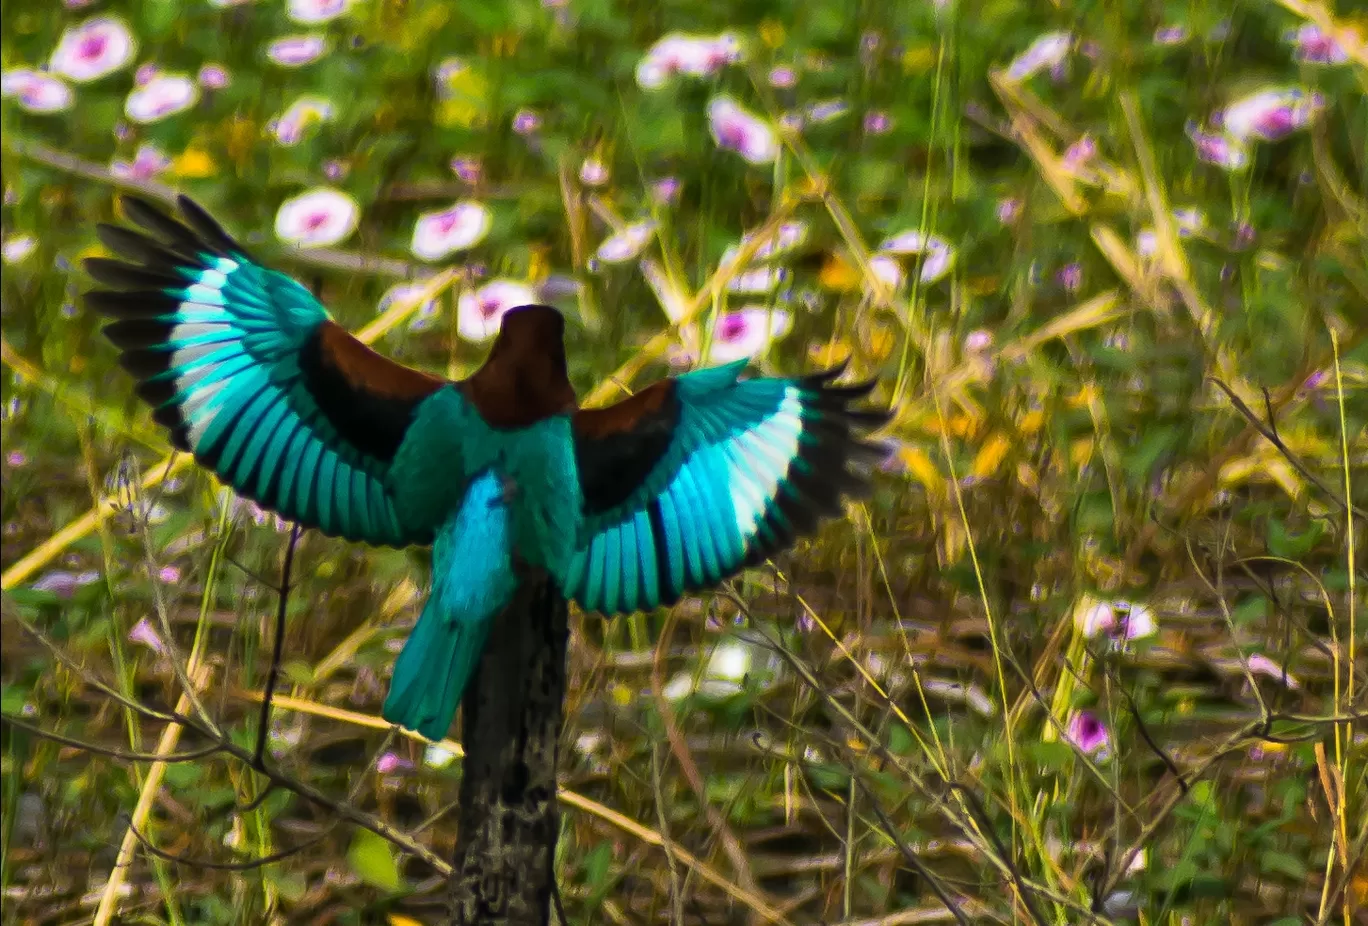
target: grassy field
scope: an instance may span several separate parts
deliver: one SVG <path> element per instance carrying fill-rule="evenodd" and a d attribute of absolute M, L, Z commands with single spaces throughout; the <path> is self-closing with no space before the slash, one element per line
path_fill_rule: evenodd
<path fill-rule="evenodd" d="M 268 730 L 258 729 L 289 528 L 172 454 L 79 299 L 95 222 L 116 217 L 115 192 L 190 193 L 259 255 L 317 290 L 339 320 L 392 357 L 455 377 L 477 366 L 502 307 L 531 297 L 567 312 L 572 377 L 587 404 L 605 403 L 672 371 L 752 355 L 754 371 L 798 373 L 846 356 L 896 413 L 873 496 L 792 553 L 712 596 L 614 622 L 573 611 L 558 878 L 571 924 L 1344 924 L 1368 922 L 1368 399 L 1368 23 L 1315 0 L 915 3 L 349 0 L 6 3 L 0 16 L 3 284 L 3 704 L 0 878 L 4 924 L 441 923 L 460 747 L 396 736 L 378 716 L 392 665 L 428 581 L 425 551 L 376 551 L 305 533 L 295 552 L 279 690 Z M 220 729 L 217 742 L 166 722 L 172 706 Z M 244 765 L 263 732 L 275 782 Z"/>

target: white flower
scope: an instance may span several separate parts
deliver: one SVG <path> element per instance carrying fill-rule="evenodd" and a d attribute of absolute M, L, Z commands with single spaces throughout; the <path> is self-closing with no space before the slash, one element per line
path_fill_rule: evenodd
<path fill-rule="evenodd" d="M 1227 106 L 1221 116 L 1226 134 L 1239 141 L 1258 140 L 1275 141 L 1307 126 L 1324 106 L 1324 98 L 1318 93 L 1311 93 L 1295 88 L 1271 88 L 1242 98 Z"/>
<path fill-rule="evenodd" d="M 954 250 L 948 242 L 938 236 L 925 234 L 918 230 L 909 230 L 891 236 L 878 247 L 883 253 L 903 255 L 924 255 L 921 267 L 920 280 L 924 283 L 932 283 L 942 278 L 949 272 L 954 260 Z"/>
<path fill-rule="evenodd" d="M 537 304 L 536 292 L 525 283 L 506 279 L 495 279 L 476 289 L 463 292 L 457 302 L 457 326 L 460 336 L 470 341 L 478 343 L 490 340 L 498 333 L 504 315 L 511 309 L 522 305 Z"/>
<path fill-rule="evenodd" d="M 473 247 L 485 238 L 492 224 L 492 217 L 488 209 L 480 203 L 472 201 L 462 201 L 445 210 L 422 213 L 415 224 L 411 247 L 412 252 L 423 260 L 436 261 L 454 252 Z"/>
<path fill-rule="evenodd" d="M 808 235 L 808 225 L 801 220 L 785 221 L 767 237 L 755 250 L 753 259 L 759 261 L 769 260 L 793 250 L 803 243 Z M 743 234 L 741 244 L 729 246 L 719 262 L 720 267 L 734 262 L 742 247 L 756 239 L 759 231 Z"/>
<path fill-rule="evenodd" d="M 25 68 L 5 70 L 0 76 L 0 96 L 16 98 L 22 108 L 37 114 L 50 114 L 68 109 L 74 101 L 74 92 L 61 80 L 44 73 Z"/>
<path fill-rule="evenodd" d="M 134 89 L 127 98 L 125 105 L 125 114 L 136 123 L 149 124 L 189 109 L 199 98 L 199 88 L 189 76 L 182 74 L 158 73 L 145 84 Z"/>
<path fill-rule="evenodd" d="M 322 33 L 308 33 L 282 37 L 273 41 L 267 46 L 266 55 L 271 61 L 280 66 L 289 68 L 300 67 L 318 60 L 328 52 L 328 40 Z"/>
<path fill-rule="evenodd" d="M 291 147 L 300 143 L 310 127 L 333 120 L 335 116 L 335 109 L 331 101 L 324 97 L 305 94 L 293 102 L 271 125 L 273 133 L 281 145 Z"/>
<path fill-rule="evenodd" d="M 435 744 L 431 744 L 426 747 L 424 758 L 424 763 L 430 767 L 440 769 L 449 765 L 455 760 L 455 754 L 444 747 Z"/>
<path fill-rule="evenodd" d="M 158 146 L 150 142 L 143 142 L 138 148 L 131 162 L 120 159 L 113 159 L 110 164 L 110 174 L 121 179 L 148 180 L 170 167 L 173 162 Z"/>
<path fill-rule="evenodd" d="M 382 296 L 377 309 L 378 314 L 382 314 L 390 309 L 395 303 L 409 303 L 420 295 L 429 286 L 429 281 L 421 279 L 413 282 L 401 282 L 389 288 Z M 429 328 L 435 321 L 440 311 L 436 298 L 428 298 L 410 317 L 408 325 L 411 330 L 419 331 Z"/>
<path fill-rule="evenodd" d="M 311 24 L 327 22 L 342 16 L 351 4 L 353 0 L 288 0 L 287 15 L 293 21 L 304 24 Z"/>
<path fill-rule="evenodd" d="M 279 208 L 275 223 L 275 233 L 280 240 L 297 247 L 318 247 L 336 244 L 349 236 L 359 224 L 360 210 L 355 200 L 347 194 L 333 188 L 318 187 L 286 200 Z"/>
<path fill-rule="evenodd" d="M 1055 67 L 1064 61 L 1073 43 L 1073 38 L 1070 32 L 1052 32 L 1038 37 L 1028 49 L 1011 62 L 1007 70 L 1007 78 L 1016 81 L 1022 81 L 1044 69 Z"/>
<path fill-rule="evenodd" d="M 727 283 L 728 291 L 736 293 L 758 295 L 772 292 L 789 277 L 789 272 L 786 268 L 772 267 L 761 267 L 746 271 L 735 276 Z"/>
<path fill-rule="evenodd" d="M 0 245 L 0 259 L 7 264 L 16 264 L 27 258 L 37 248 L 37 240 L 31 235 L 16 235 L 4 240 L 3 245 Z"/>
<path fill-rule="evenodd" d="M 705 77 L 715 73 L 728 64 L 738 61 L 744 56 L 740 39 L 732 32 L 713 37 L 675 33 L 670 33 L 659 40 L 649 49 L 637 66 L 636 75 L 639 86 L 652 91 L 662 86 L 676 73 L 695 77 Z"/>
<path fill-rule="evenodd" d="M 1262 654 L 1252 654 L 1247 659 L 1247 668 L 1253 674 L 1260 674 L 1285 684 L 1288 689 L 1297 690 L 1300 686 L 1299 681 L 1281 666 L 1268 657 Z"/>
<path fill-rule="evenodd" d="M 597 250 L 594 260 L 600 263 L 613 264 L 620 263 L 635 259 L 651 242 L 657 226 L 654 221 L 641 221 L 629 225 L 605 239 Z"/>
<path fill-rule="evenodd" d="M 792 321 L 788 312 L 757 305 L 720 313 L 713 329 L 709 355 L 713 362 L 724 363 L 756 356 L 764 351 L 771 342 L 786 335 L 792 327 Z"/>
<path fill-rule="evenodd" d="M 904 274 L 901 267 L 894 258 L 884 255 L 877 255 L 869 258 L 869 267 L 874 277 L 893 289 L 900 287 L 904 280 Z"/>
<path fill-rule="evenodd" d="M 719 147 L 736 152 L 750 163 L 756 165 L 772 163 L 779 154 L 779 140 L 774 130 L 767 122 L 745 110 L 730 96 L 720 95 L 713 98 L 708 105 L 708 114 L 710 130 Z"/>
<path fill-rule="evenodd" d="M 135 39 L 123 19 L 115 16 L 101 16 L 89 19 L 64 31 L 50 59 L 50 66 L 53 71 L 79 83 L 96 80 L 128 65 L 131 61 L 136 49 Z"/>

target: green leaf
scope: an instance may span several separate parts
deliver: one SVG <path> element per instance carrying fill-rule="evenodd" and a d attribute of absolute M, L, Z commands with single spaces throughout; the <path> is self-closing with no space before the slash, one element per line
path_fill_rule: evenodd
<path fill-rule="evenodd" d="M 348 850 L 347 859 L 354 872 L 366 883 L 390 893 L 398 892 L 403 886 L 392 845 L 382 837 L 366 829 L 358 829 Z"/>
<path fill-rule="evenodd" d="M 1323 521 L 1318 520 L 1312 521 L 1305 531 L 1300 534 L 1291 533 L 1280 520 L 1270 518 L 1267 524 L 1267 543 L 1269 549 L 1274 555 L 1290 559 L 1296 559 L 1305 555 L 1312 550 L 1324 534 L 1326 529 Z"/>
<path fill-rule="evenodd" d="M 1306 878 L 1308 872 L 1304 862 L 1292 855 L 1279 852 L 1266 852 L 1260 858 L 1261 870 L 1283 874 L 1295 880 L 1300 880 Z"/>

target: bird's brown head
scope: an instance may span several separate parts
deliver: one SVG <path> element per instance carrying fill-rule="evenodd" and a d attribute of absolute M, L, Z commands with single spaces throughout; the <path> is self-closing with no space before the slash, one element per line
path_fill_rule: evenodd
<path fill-rule="evenodd" d="M 526 305 L 509 309 L 503 317 L 499 333 L 489 354 L 481 368 L 462 384 L 466 394 L 490 425 L 499 428 L 520 428 L 554 415 L 572 412 L 577 408 L 577 400 L 569 382 L 564 347 L 564 318 L 557 309 L 544 305 Z"/>

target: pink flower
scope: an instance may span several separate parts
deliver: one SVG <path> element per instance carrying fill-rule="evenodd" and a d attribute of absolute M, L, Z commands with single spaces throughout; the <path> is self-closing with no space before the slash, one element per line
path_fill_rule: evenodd
<path fill-rule="evenodd" d="M 315 62 L 324 56 L 328 50 L 328 42 L 326 36 L 320 33 L 308 33 L 282 37 L 273 41 L 267 46 L 266 53 L 269 60 L 281 67 L 296 68 Z"/>
<path fill-rule="evenodd" d="M 922 283 L 933 283 L 945 277 L 953 266 L 955 255 L 953 247 L 941 237 L 934 235 L 927 235 L 918 230 L 908 230 L 892 235 L 879 245 L 879 251 L 885 254 L 898 255 L 921 255 L 922 259 L 919 277 Z"/>
<path fill-rule="evenodd" d="M 638 84 L 644 89 L 652 90 L 662 87 L 672 76 L 680 74 L 698 78 L 709 76 L 729 64 L 742 59 L 743 51 L 740 41 L 734 34 L 728 33 L 713 37 L 672 33 L 657 41 L 638 64 L 636 74 Z"/>
<path fill-rule="evenodd" d="M 492 217 L 488 209 L 480 203 L 468 200 L 457 203 L 447 210 L 422 213 L 415 225 L 411 247 L 412 252 L 423 260 L 432 261 L 438 260 L 454 252 L 471 248 L 485 238 L 492 224 Z"/>
<path fill-rule="evenodd" d="M 537 303 L 536 292 L 527 284 L 507 279 L 495 279 L 474 290 L 467 290 L 460 295 L 457 305 L 457 326 L 460 336 L 477 344 L 492 339 L 498 332 L 504 314 L 512 308 Z"/>
<path fill-rule="evenodd" d="M 286 200 L 279 208 L 275 223 L 275 233 L 280 240 L 297 247 L 320 247 L 336 244 L 345 239 L 353 232 L 359 223 L 360 211 L 357 202 L 345 193 L 329 187 L 318 187 Z"/>
<path fill-rule="evenodd" d="M 1287 689 L 1296 690 L 1301 686 L 1298 680 L 1267 656 L 1260 654 L 1254 654 L 1247 657 L 1246 664 L 1248 669 L 1252 674 L 1263 675 L 1286 685 Z"/>
<path fill-rule="evenodd" d="M 1086 753 L 1105 756 L 1109 741 L 1109 734 L 1104 724 L 1090 711 L 1077 711 L 1071 715 L 1067 725 L 1066 736 L 1077 748 Z"/>
<path fill-rule="evenodd" d="M 279 144 L 289 148 L 300 143 L 310 128 L 335 119 L 335 110 L 331 101 L 324 97 L 312 95 L 305 95 L 296 100 L 278 117 L 269 125 Z"/>
<path fill-rule="evenodd" d="M 293 21 L 304 24 L 313 24 L 327 22 L 342 16 L 351 4 L 352 0 L 287 0 L 287 15 Z"/>
<path fill-rule="evenodd" d="M 27 465 L 29 458 L 22 450 L 12 450 L 6 454 L 5 460 L 7 465 L 12 467 L 19 468 Z"/>
<path fill-rule="evenodd" d="M 713 98 L 708 105 L 708 115 L 711 132 L 719 147 L 736 152 L 752 165 L 771 164 L 777 158 L 780 144 L 776 133 L 768 123 L 745 110 L 730 96 L 720 95 Z"/>
<path fill-rule="evenodd" d="M 1067 292 L 1075 292 L 1081 287 L 1083 278 L 1082 267 L 1078 262 L 1071 262 L 1060 269 L 1055 276 L 1057 281 Z"/>
<path fill-rule="evenodd" d="M 713 329 L 709 355 L 713 362 L 725 363 L 744 358 L 751 358 L 763 352 L 771 342 L 785 336 L 792 327 L 791 316 L 785 311 L 762 306 L 747 306 L 738 310 L 724 312 L 719 315 Z"/>
<path fill-rule="evenodd" d="M 1308 23 L 1285 34 L 1283 39 L 1295 46 L 1297 60 L 1303 63 L 1325 65 L 1337 65 L 1347 63 L 1350 55 L 1336 37 L 1323 31 L 1318 25 Z"/>
<path fill-rule="evenodd" d="M 797 81 L 797 75 L 793 68 L 785 66 L 779 66 L 772 69 L 769 73 L 769 82 L 774 88 L 785 89 L 790 88 L 796 85 Z"/>
<path fill-rule="evenodd" d="M 1016 198 L 1004 198 L 998 202 L 996 210 L 996 216 L 999 222 L 1005 225 L 1012 224 L 1019 217 L 1022 206 L 1021 200 Z"/>
<path fill-rule="evenodd" d="M 653 239 L 657 226 L 654 221 L 644 221 L 631 224 L 611 235 L 602 242 L 593 260 L 603 264 L 613 264 L 622 263 L 637 258 Z"/>
<path fill-rule="evenodd" d="M 1180 44 L 1188 40 L 1189 34 L 1186 28 L 1181 25 L 1159 27 L 1154 34 L 1154 43 L 1163 46 L 1170 46 Z"/>
<path fill-rule="evenodd" d="M 583 162 L 579 174 L 580 181 L 587 186 L 594 187 L 604 186 L 610 179 L 610 172 L 606 165 L 597 157 L 590 157 Z"/>
<path fill-rule="evenodd" d="M 681 182 L 676 177 L 664 177 L 652 183 L 650 189 L 652 198 L 661 205 L 671 204 L 677 201 L 682 188 Z"/>
<path fill-rule="evenodd" d="M 173 565 L 169 565 L 161 568 L 158 573 L 158 577 L 161 582 L 165 584 L 172 585 L 179 583 L 182 577 L 181 569 Z"/>
<path fill-rule="evenodd" d="M 1226 107 L 1218 117 L 1228 135 L 1240 141 L 1255 139 L 1266 141 L 1277 141 L 1298 130 L 1306 127 L 1324 107 L 1324 98 L 1318 93 L 1309 93 L 1299 88 L 1271 88 L 1239 99 Z"/>
<path fill-rule="evenodd" d="M 1073 43 L 1073 38 L 1070 32 L 1052 32 L 1039 37 L 1020 55 L 1009 64 L 1006 74 L 1008 78 L 1014 81 L 1022 81 L 1043 70 L 1057 67 L 1064 62 Z"/>
<path fill-rule="evenodd" d="M 863 125 L 865 132 L 871 135 L 880 135 L 885 134 L 892 129 L 892 121 L 888 114 L 882 111 L 871 111 L 865 114 Z"/>
<path fill-rule="evenodd" d="M 145 142 L 140 144 L 131 162 L 115 159 L 110 162 L 110 173 L 117 178 L 141 181 L 149 180 L 172 166 L 172 159 L 153 143 Z"/>
<path fill-rule="evenodd" d="M 391 774 L 397 771 L 413 768 L 413 763 L 391 751 L 387 751 L 380 756 L 376 764 L 376 771 L 385 775 Z"/>
<path fill-rule="evenodd" d="M 513 132 L 526 136 L 534 133 L 541 128 L 541 117 L 535 112 L 526 108 L 522 108 L 515 113 L 512 123 Z"/>
<path fill-rule="evenodd" d="M 976 329 L 968 334 L 965 339 L 964 348 L 967 353 L 981 353 L 987 350 L 991 347 L 993 339 L 991 332 L 984 329 Z"/>
<path fill-rule="evenodd" d="M 51 70 L 79 83 L 91 82 L 129 65 L 137 48 L 133 35 L 124 21 L 117 16 L 102 16 L 89 19 L 64 31 L 50 60 Z"/>
<path fill-rule="evenodd" d="M 1224 135 L 1205 132 L 1193 123 L 1189 123 L 1187 133 L 1194 144 L 1199 160 L 1213 164 L 1229 172 L 1235 172 L 1247 166 L 1249 159 L 1247 150 L 1242 142 Z"/>
<path fill-rule="evenodd" d="M 186 110 L 193 106 L 199 98 L 199 89 L 188 76 L 181 74 L 158 73 L 144 85 L 134 89 L 127 98 L 125 105 L 125 113 L 132 121 L 143 124 L 153 123 Z"/>
<path fill-rule="evenodd" d="M 0 96 L 16 98 L 22 108 L 35 114 L 51 114 L 69 109 L 74 101 L 74 92 L 61 80 L 44 73 L 25 68 L 4 70 L 0 75 Z"/>
<path fill-rule="evenodd" d="M 1067 149 L 1062 158 L 1064 165 L 1071 170 L 1078 170 L 1092 160 L 1097 155 L 1097 145 L 1094 139 L 1089 135 L 1085 135 Z"/>
<path fill-rule="evenodd" d="M 472 186 L 478 184 L 482 176 L 482 165 L 479 158 L 471 156 L 455 156 L 449 163 L 449 167 L 460 180 Z"/>
<path fill-rule="evenodd" d="M 128 634 L 128 640 L 148 647 L 159 654 L 165 651 L 165 645 L 160 636 L 152 625 L 148 618 L 144 617 L 138 621 Z"/>
<path fill-rule="evenodd" d="M 1076 613 L 1075 620 L 1078 629 L 1087 639 L 1103 635 L 1109 636 L 1114 642 L 1122 643 L 1154 635 L 1158 631 L 1153 611 L 1148 605 L 1121 600 L 1107 602 L 1095 601 Z"/>
<path fill-rule="evenodd" d="M 206 90 L 217 90 L 226 88 L 230 84 L 231 80 L 228 70 L 221 65 L 214 63 L 208 63 L 201 67 L 196 78 L 197 83 Z"/>

